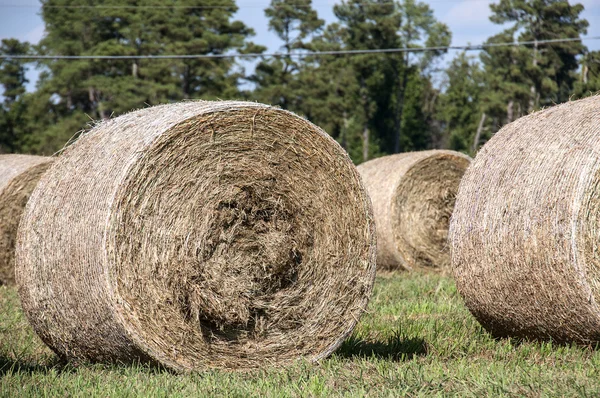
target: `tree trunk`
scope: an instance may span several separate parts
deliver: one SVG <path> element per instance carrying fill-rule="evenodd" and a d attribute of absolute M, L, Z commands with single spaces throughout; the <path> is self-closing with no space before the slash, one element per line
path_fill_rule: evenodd
<path fill-rule="evenodd" d="M 537 106 L 537 98 L 539 98 L 537 92 L 535 85 L 535 82 L 531 85 L 530 90 L 530 96 L 528 112 L 529 113 L 533 112 L 533 111 Z M 532 62 L 534 69 L 537 68 L 538 62 L 537 58 L 538 54 L 538 44 L 537 39 L 538 38 L 534 39 L 534 43 L 533 62 Z"/>
<path fill-rule="evenodd" d="M 472 150 L 472 154 L 474 154 L 477 152 L 481 135 L 485 121 L 487 116 L 485 112 L 483 112 L 477 129 L 473 144 Z"/>
<path fill-rule="evenodd" d="M 185 99 L 189 99 L 190 97 L 191 86 L 190 81 L 191 78 L 190 73 L 190 68 L 188 64 L 184 65 L 184 71 L 183 75 L 182 84 L 183 98 Z"/>
<path fill-rule="evenodd" d="M 403 66 L 402 77 L 398 89 L 396 99 L 396 111 L 394 117 L 394 144 L 393 153 L 400 153 L 401 149 L 401 143 L 402 120 L 403 116 L 404 100 L 408 77 L 408 64 L 409 60 L 407 52 L 405 62 Z"/>
<path fill-rule="evenodd" d="M 133 62 L 132 67 L 132 74 L 133 78 L 137 79 L 138 77 L 138 66 L 136 62 Z"/>
<path fill-rule="evenodd" d="M 363 137 L 363 162 L 369 160 L 369 142 L 370 138 L 369 135 L 368 122 L 365 121 L 363 128 L 362 139 Z"/>
<path fill-rule="evenodd" d="M 514 119 L 514 101 L 512 100 L 510 100 L 507 105 L 507 124 L 512 122 Z"/>
<path fill-rule="evenodd" d="M 102 104 L 99 99 L 97 93 L 97 91 L 92 87 L 88 87 L 88 96 L 91 106 L 96 110 L 99 117 L 103 120 L 108 119 L 106 112 L 103 108 Z"/>
<path fill-rule="evenodd" d="M 361 94 L 363 105 L 364 118 L 363 127 L 362 137 L 363 141 L 363 161 L 367 161 L 369 158 L 369 148 L 370 134 L 368 126 L 369 121 L 370 117 L 369 105 L 368 96 L 366 92 L 366 87 L 365 83 L 364 78 L 361 78 Z"/>
<path fill-rule="evenodd" d="M 70 110 L 73 106 L 72 93 L 73 92 L 69 89 L 67 93 L 67 108 Z"/>
<path fill-rule="evenodd" d="M 343 114 L 343 123 L 341 137 L 341 144 L 342 148 L 347 151 L 348 147 L 347 141 L 348 127 L 349 122 L 348 121 L 347 113 L 344 109 Z"/>
<path fill-rule="evenodd" d="M 98 107 L 96 101 L 95 93 L 94 88 L 90 86 L 89 88 L 88 86 L 88 98 L 90 107 L 97 115 L 92 114 L 94 118 L 99 116 Z"/>

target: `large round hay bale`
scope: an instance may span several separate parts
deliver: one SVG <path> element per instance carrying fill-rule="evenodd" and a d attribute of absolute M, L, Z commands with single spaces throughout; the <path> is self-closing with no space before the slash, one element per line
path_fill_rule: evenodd
<path fill-rule="evenodd" d="M 28 199 L 39 179 L 51 163 L 52 158 L 37 156 L 14 154 L 0 155 L 0 285 L 14 285 L 14 255 L 18 224 Z"/>
<path fill-rule="evenodd" d="M 448 269 L 450 262 L 449 248 L 447 242 L 448 227 L 460 181 L 471 160 L 468 156 L 458 152 L 443 150 L 426 151 L 405 153 L 378 158 L 359 165 L 358 169 L 372 201 L 377 229 L 377 264 L 379 268 L 391 270 L 420 268 L 431 270 Z"/>
<path fill-rule="evenodd" d="M 375 274 L 375 232 L 370 202 L 355 168 L 341 147 L 318 127 L 291 113 L 261 104 L 241 102 L 185 102 L 140 110 L 100 124 L 66 150 L 41 181 L 31 197 L 21 224 L 17 249 L 17 281 L 24 309 L 38 335 L 57 353 L 66 359 L 100 361 L 149 361 L 180 371 L 209 368 L 248 368 L 289 362 L 301 357 L 317 361 L 334 351 L 351 331 L 367 306 Z"/>
<path fill-rule="evenodd" d="M 600 142 L 600 97 L 591 97 L 544 110 L 522 118 L 502 128 L 480 151 L 461 183 L 450 230 L 453 269 L 458 288 L 470 310 L 483 326 L 495 336 L 544 339 L 560 342 L 600 342 Z"/>

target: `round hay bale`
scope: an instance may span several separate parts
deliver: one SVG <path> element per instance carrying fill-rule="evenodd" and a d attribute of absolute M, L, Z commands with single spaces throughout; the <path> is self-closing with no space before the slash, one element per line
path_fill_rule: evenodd
<path fill-rule="evenodd" d="M 18 224 L 28 199 L 41 176 L 51 164 L 52 159 L 46 157 L 15 154 L 0 155 L 0 285 L 14 285 L 15 281 L 14 270 L 14 255 Z"/>
<path fill-rule="evenodd" d="M 317 126 L 289 112 L 257 103 L 201 101 L 158 106 L 133 112 L 100 124 L 66 150 L 36 188 L 24 213 L 17 251 L 17 281 L 25 312 L 42 340 L 64 359 L 99 361 L 147 361 L 179 371 L 210 368 L 247 368 L 286 363 L 302 357 L 315 361 L 332 353 L 353 329 L 368 303 L 375 274 L 375 232 L 370 202 L 355 168 L 342 148 Z"/>
<path fill-rule="evenodd" d="M 432 270 L 447 269 L 451 263 L 447 239 L 448 227 L 460 181 L 471 160 L 468 156 L 458 152 L 443 150 L 404 153 L 378 158 L 359 165 L 358 169 L 372 201 L 377 229 L 377 264 L 380 269 L 409 269 L 418 268 Z"/>
<path fill-rule="evenodd" d="M 453 271 L 458 288 L 471 312 L 485 328 L 495 336 L 553 340 L 557 342 L 576 342 L 586 344 L 600 341 L 600 212 L 600 97 L 592 97 L 547 109 L 522 118 L 502 128 L 480 151 L 462 180 L 450 229 Z"/>

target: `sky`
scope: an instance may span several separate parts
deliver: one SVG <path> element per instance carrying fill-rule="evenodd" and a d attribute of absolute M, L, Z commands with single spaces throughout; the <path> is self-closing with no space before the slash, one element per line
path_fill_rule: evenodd
<path fill-rule="evenodd" d="M 495 0 L 424 0 L 433 9 L 435 16 L 438 20 L 447 24 L 452 32 L 452 45 L 481 44 L 489 37 L 503 30 L 503 26 L 496 25 L 489 21 L 490 10 L 489 5 Z M 32 43 L 36 43 L 44 36 L 44 25 L 40 16 L 40 4 L 32 0 L 0 0 L 0 39 L 12 37 Z M 280 50 L 281 43 L 273 32 L 268 31 L 268 22 L 264 14 L 264 10 L 271 0 L 236 0 L 239 10 L 235 17 L 254 29 L 256 34 L 251 40 L 258 44 L 266 45 L 271 53 Z M 600 0 L 579 0 L 585 7 L 582 17 L 588 20 L 589 24 L 587 37 L 600 36 Z M 333 22 L 337 19 L 333 14 L 333 6 L 338 0 L 313 0 L 313 6 L 321 18 L 328 23 Z M 30 81 L 28 89 L 33 90 L 38 71 L 30 70 L 27 75 Z M 584 42 L 590 50 L 600 50 L 600 40 L 591 40 Z M 445 62 L 454 57 L 455 53 L 451 52 L 445 57 Z"/>

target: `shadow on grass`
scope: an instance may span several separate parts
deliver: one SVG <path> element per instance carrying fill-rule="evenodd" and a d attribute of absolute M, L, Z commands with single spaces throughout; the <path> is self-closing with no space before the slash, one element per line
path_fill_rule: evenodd
<path fill-rule="evenodd" d="M 112 370 L 121 372 L 133 369 L 154 374 L 168 373 L 175 374 L 175 372 L 157 364 L 135 361 L 127 363 L 117 362 L 109 363 L 69 362 L 62 360 L 57 357 L 43 364 L 11 359 L 0 355 L 0 378 L 8 374 L 26 374 L 30 375 L 37 374 L 47 374 L 53 372 L 58 374 L 71 373 L 76 373 L 79 369 L 84 368 L 89 370 L 91 368 L 105 370 Z"/>
<path fill-rule="evenodd" d="M 57 359 L 51 361 L 45 364 L 40 364 L 7 358 L 3 356 L 0 356 L 0 377 L 10 373 L 30 374 L 41 373 L 49 373 L 53 371 L 60 373 L 74 371 L 73 367 Z"/>
<path fill-rule="evenodd" d="M 407 338 L 399 334 L 395 334 L 382 341 L 366 341 L 354 335 L 345 340 L 336 353 L 338 357 L 351 359 L 356 358 L 378 358 L 396 361 L 406 361 L 418 356 L 424 356 L 428 353 L 426 341 L 421 338 Z"/>

